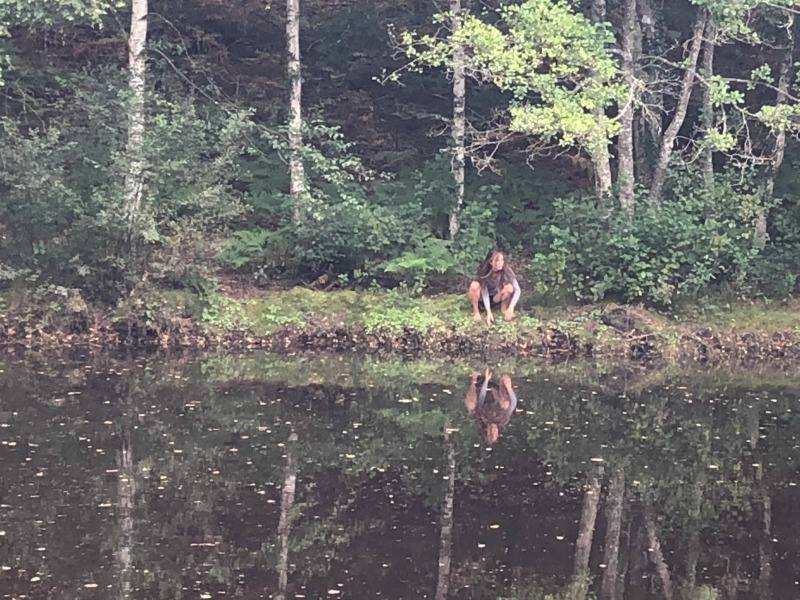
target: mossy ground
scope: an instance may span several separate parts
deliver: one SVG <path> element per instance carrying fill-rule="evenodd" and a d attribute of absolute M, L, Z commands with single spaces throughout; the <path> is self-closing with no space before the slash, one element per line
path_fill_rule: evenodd
<path fill-rule="evenodd" d="M 204 348 L 216 345 L 289 351 L 301 349 L 377 350 L 385 352 L 460 355 L 496 353 L 511 356 L 543 355 L 564 357 L 591 356 L 677 360 L 688 358 L 701 361 L 800 358 L 800 299 L 778 302 L 704 302 L 685 307 L 669 315 L 637 307 L 612 304 L 552 307 L 523 303 L 513 321 L 506 323 L 498 313 L 494 325 L 473 321 L 468 300 L 462 293 L 418 297 L 403 291 L 319 291 L 298 287 L 286 290 L 258 291 L 242 294 L 220 292 L 204 297 L 185 291 L 164 291 L 151 294 L 144 300 L 131 300 L 109 313 L 92 307 L 87 314 L 58 314 L 58 305 L 44 312 L 8 298 L 0 306 L 0 340 L 40 338 L 39 346 L 79 344 L 82 334 L 103 345 L 119 339 L 129 342 Z"/>

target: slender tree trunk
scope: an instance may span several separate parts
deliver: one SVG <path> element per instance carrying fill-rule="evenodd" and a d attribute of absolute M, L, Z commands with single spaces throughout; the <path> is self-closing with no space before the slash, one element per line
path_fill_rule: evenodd
<path fill-rule="evenodd" d="M 595 192 L 598 198 L 603 198 L 610 194 L 612 186 L 612 180 L 608 142 L 605 132 L 608 119 L 603 108 L 597 108 L 594 112 L 595 121 L 601 128 L 603 132 L 603 139 L 598 145 L 590 150 L 590 155 L 593 165 L 595 174 L 594 178 L 595 188 Z M 605 21 L 606 15 L 606 0 L 592 0 L 591 11 L 591 18 L 593 22 L 598 23 Z"/>
<path fill-rule="evenodd" d="M 129 69 L 128 80 L 130 95 L 128 112 L 127 149 L 129 163 L 124 182 L 124 212 L 129 240 L 133 240 L 136 232 L 136 222 L 140 214 L 144 187 L 144 144 L 145 122 L 146 68 L 146 49 L 148 22 L 148 0 L 132 0 L 131 23 L 128 42 L 129 56 Z"/>
<path fill-rule="evenodd" d="M 635 185 L 634 156 L 634 127 L 635 99 L 638 95 L 633 54 L 635 45 L 636 0 L 625 0 L 621 41 L 622 59 L 622 68 L 625 81 L 629 89 L 629 98 L 620 116 L 621 128 L 618 141 L 619 163 L 618 181 L 619 185 L 619 199 L 621 207 L 629 213 L 634 212 L 634 189 Z"/>
<path fill-rule="evenodd" d="M 703 150 L 702 167 L 705 186 L 709 190 L 713 188 L 714 178 L 713 149 L 709 143 L 710 133 L 714 128 L 714 117 L 710 85 L 704 85 L 703 89 L 702 104 L 702 120 L 706 143 Z M 702 66 L 703 76 L 709 83 L 714 73 L 714 60 L 716 44 L 717 28 L 713 16 L 709 15 L 706 30 Z"/>
<path fill-rule="evenodd" d="M 302 154 L 303 139 L 302 134 L 302 83 L 300 49 L 300 0 L 287 0 L 286 34 L 287 40 L 288 75 L 290 85 L 288 138 L 290 155 L 289 161 L 290 181 L 290 192 L 293 204 L 293 211 L 296 222 L 300 221 L 303 213 L 302 206 L 302 200 L 307 190 Z"/>
<path fill-rule="evenodd" d="M 116 552 L 116 556 L 119 572 L 119 600 L 130 600 L 132 592 L 132 555 L 134 528 L 133 521 L 133 504 L 136 491 L 131 430 L 126 427 L 122 433 L 122 446 L 118 456 L 118 464 L 119 470 L 117 484 L 117 491 L 120 526 L 120 540 Z"/>
<path fill-rule="evenodd" d="M 275 600 L 285 600 L 288 581 L 288 565 L 290 534 L 292 523 L 292 510 L 294 503 L 297 472 L 295 460 L 295 449 L 298 438 L 293 431 L 289 437 L 286 447 L 286 460 L 284 484 L 282 491 L 281 509 L 277 533 L 279 540 L 278 571 L 278 593 L 274 596 Z"/>
<path fill-rule="evenodd" d="M 706 12 L 700 12 L 694 26 L 687 65 L 673 118 L 663 135 L 658 158 L 653 174 L 649 199 L 651 204 L 655 206 L 660 205 L 663 195 L 663 189 L 666 179 L 668 166 L 673 152 L 676 139 L 685 119 L 696 75 L 698 59 L 703 42 L 703 38 L 707 17 Z"/>
<path fill-rule="evenodd" d="M 650 557 L 655 566 L 661 584 L 664 597 L 667 600 L 673 600 L 673 588 L 669 568 L 664 557 L 658 534 L 654 511 L 650 500 L 645 500 L 644 513 L 644 521 L 649 547 Z"/>
<path fill-rule="evenodd" d="M 453 155 L 452 166 L 456 195 L 455 202 L 449 217 L 449 238 L 454 240 L 460 229 L 461 214 L 464 202 L 465 188 L 465 143 L 466 121 L 465 113 L 466 99 L 465 54 L 463 44 L 457 43 L 454 48 L 453 61 L 453 120 L 452 131 Z M 461 0 L 450 0 L 451 22 L 453 37 L 457 35 L 461 27 L 462 9 Z"/>
<path fill-rule="evenodd" d="M 568 595 L 569 600 L 584 600 L 587 596 L 590 581 L 589 570 L 589 563 L 593 541 L 599 499 L 601 488 L 600 481 L 597 476 L 592 476 L 584 496 L 574 559 L 574 568 Z"/>
<path fill-rule="evenodd" d="M 602 580 L 600 596 L 601 600 L 617 600 L 617 595 L 619 571 L 619 561 L 620 539 L 622 519 L 625 484 L 625 476 L 623 468 L 618 468 L 612 477 L 606 499 L 606 532 L 603 561 L 606 566 Z"/>
<path fill-rule="evenodd" d="M 450 580 L 453 519 L 453 510 L 455 486 L 456 466 L 454 445 L 450 436 L 448 422 L 445 426 L 445 441 L 447 449 L 448 471 L 448 483 L 445 492 L 442 514 L 438 568 L 438 576 L 435 600 L 447 600 Z"/>
<path fill-rule="evenodd" d="M 652 180 L 651 150 L 659 144 L 663 133 L 661 118 L 664 105 L 664 94 L 657 82 L 661 75 L 650 69 L 637 74 L 643 82 L 643 110 L 637 113 L 635 136 L 639 139 L 635 143 L 635 152 L 637 160 L 637 181 L 648 186 Z M 637 13 L 639 17 L 636 22 L 637 58 L 644 54 L 655 56 L 663 54 L 666 50 L 663 41 L 663 24 L 658 20 L 656 11 L 652 5 L 652 0 L 637 0 Z"/>
<path fill-rule="evenodd" d="M 788 43 L 780 68 L 777 99 L 778 104 L 785 103 L 788 97 L 790 86 L 792 82 L 793 53 L 795 44 L 794 27 L 795 15 L 789 12 L 787 28 Z M 785 128 L 781 127 L 777 130 L 775 145 L 764 188 L 764 203 L 771 202 L 774 192 L 775 179 L 784 159 L 786 146 L 786 133 Z M 754 234 L 754 247 L 762 251 L 765 247 L 767 240 L 767 227 L 768 215 L 766 206 L 762 206 L 758 214 Z"/>

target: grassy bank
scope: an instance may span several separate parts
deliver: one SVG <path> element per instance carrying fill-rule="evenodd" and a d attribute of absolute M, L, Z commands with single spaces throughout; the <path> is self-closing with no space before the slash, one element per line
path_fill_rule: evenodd
<path fill-rule="evenodd" d="M 532 305 L 522 306 L 514 322 L 504 322 L 500 315 L 492 326 L 472 320 L 467 300 L 463 295 L 412 296 L 404 293 L 381 291 L 314 291 L 302 287 L 284 291 L 219 293 L 204 297 L 184 292 L 163 292 L 141 300 L 126 302 L 110 313 L 80 305 L 33 306 L 19 295 L 3 297 L 0 331 L 4 345 L 64 345 L 87 342 L 102 345 L 124 343 L 206 348 L 213 347 L 262 348 L 273 350 L 352 350 L 390 353 L 463 356 L 495 354 L 560 357 L 609 356 L 622 358 L 709 361 L 800 360 L 800 299 L 779 303 L 760 302 L 694 305 L 670 316 L 638 307 L 610 304 L 548 308 Z"/>

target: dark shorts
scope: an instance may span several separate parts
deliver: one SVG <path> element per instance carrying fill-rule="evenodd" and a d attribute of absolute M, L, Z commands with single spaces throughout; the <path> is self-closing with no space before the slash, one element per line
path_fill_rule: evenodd
<path fill-rule="evenodd" d="M 490 301 L 490 305 L 493 310 L 501 308 L 502 302 L 495 302 L 494 296 L 498 293 L 496 289 L 493 293 L 490 289 L 489 295 Z M 479 303 L 480 310 L 485 310 L 482 298 Z"/>

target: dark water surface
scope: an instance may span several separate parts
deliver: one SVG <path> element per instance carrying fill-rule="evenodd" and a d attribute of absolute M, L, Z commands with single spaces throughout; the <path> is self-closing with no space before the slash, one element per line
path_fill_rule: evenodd
<path fill-rule="evenodd" d="M 485 366 L 257 355 L 245 357 L 166 358 L 162 356 L 5 360 L 0 369 L 0 598 L 506 598 L 511 599 L 604 598 L 800 599 L 799 378 L 781 374 L 657 372 L 574 367 L 494 366 L 484 395 Z"/>

